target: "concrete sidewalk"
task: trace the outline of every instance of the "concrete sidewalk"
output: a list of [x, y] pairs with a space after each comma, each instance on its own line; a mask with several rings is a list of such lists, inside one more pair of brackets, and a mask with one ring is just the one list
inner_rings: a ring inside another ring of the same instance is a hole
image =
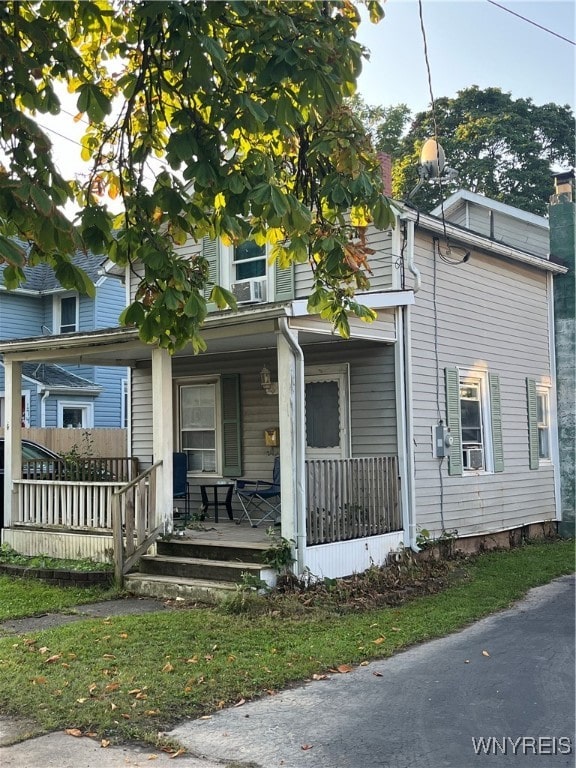
[[[188, 752], [174, 760], [164, 753], [130, 746], [101, 748], [98, 741], [55, 733], [0, 749], [0, 767], [7, 768], [113, 768], [150, 765], [192, 768], [475, 768], [479, 766], [515, 766], [519, 768], [573, 768], [575, 755], [574, 722], [574, 576], [567, 576], [534, 590], [512, 609], [493, 615], [453, 635], [421, 645], [387, 659], [287, 691], [215, 714], [209, 719], [186, 721], [165, 736], [177, 740]], [[17, 724], [0, 720], [0, 737], [14, 734]]]

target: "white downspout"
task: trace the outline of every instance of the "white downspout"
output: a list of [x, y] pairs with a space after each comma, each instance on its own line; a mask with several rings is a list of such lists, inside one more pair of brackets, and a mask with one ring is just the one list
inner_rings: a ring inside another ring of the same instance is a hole
[[41, 397], [40, 406], [40, 426], [44, 428], [46, 427], [46, 406], [47, 400], [50, 395], [50, 390], [45, 390]]
[[295, 441], [294, 465], [295, 471], [295, 500], [296, 512], [295, 516], [296, 528], [295, 534], [296, 546], [296, 559], [297, 573], [301, 575], [304, 571], [304, 553], [306, 546], [306, 514], [304, 478], [305, 467], [304, 463], [305, 459], [304, 411], [304, 358], [303, 351], [298, 342], [297, 338], [290, 329], [287, 318], [279, 318], [279, 328], [295, 357], [295, 423], [294, 427]]
[[421, 274], [418, 268], [416, 267], [414, 259], [414, 237], [415, 225], [413, 221], [409, 220], [407, 223], [407, 255], [406, 260], [408, 269], [414, 275], [414, 283], [413, 290], [415, 294], [420, 290], [421, 284]]

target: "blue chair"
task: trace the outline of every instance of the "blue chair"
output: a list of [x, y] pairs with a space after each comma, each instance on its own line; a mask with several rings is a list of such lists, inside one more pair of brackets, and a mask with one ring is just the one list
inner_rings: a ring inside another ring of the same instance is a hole
[[236, 479], [235, 493], [243, 512], [237, 523], [238, 525], [245, 517], [249, 522], [253, 529], [263, 522], [270, 521], [276, 524], [280, 519], [281, 502], [280, 495], [280, 459], [276, 456], [274, 463], [272, 481]]
[[187, 475], [188, 468], [187, 464], [188, 462], [186, 453], [182, 452], [173, 453], [173, 500], [184, 500], [184, 515], [182, 520], [181, 517], [180, 507], [174, 507], [175, 516], [177, 515], [184, 528], [190, 519], [190, 506], [191, 502], [190, 495], [190, 488]]

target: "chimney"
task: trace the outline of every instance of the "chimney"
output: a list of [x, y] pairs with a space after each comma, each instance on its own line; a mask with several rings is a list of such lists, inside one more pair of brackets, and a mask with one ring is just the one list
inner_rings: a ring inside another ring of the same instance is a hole
[[384, 188], [384, 194], [388, 197], [392, 197], [392, 164], [391, 157], [389, 154], [382, 152], [378, 152], [377, 156], [380, 163]]
[[574, 397], [576, 386], [574, 359], [576, 348], [575, 246], [576, 238], [576, 205], [574, 201], [574, 171], [555, 174], [555, 194], [551, 196], [549, 208], [550, 256], [568, 268], [567, 274], [554, 275], [554, 342], [555, 348], [558, 438], [561, 518], [557, 529], [561, 536], [572, 537], [576, 531], [576, 485], [575, 481], [576, 459], [574, 444], [576, 428], [576, 405]]

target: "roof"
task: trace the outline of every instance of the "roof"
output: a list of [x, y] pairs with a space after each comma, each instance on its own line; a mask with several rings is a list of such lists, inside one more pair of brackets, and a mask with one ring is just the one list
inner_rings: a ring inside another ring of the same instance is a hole
[[[63, 289], [54, 272], [53, 268], [48, 263], [44, 263], [31, 267], [24, 267], [25, 281], [19, 289], [38, 293], [48, 293]], [[79, 251], [72, 258], [72, 263], [86, 272], [90, 280], [95, 284], [101, 278], [101, 271], [105, 258], [101, 255], [97, 256], [90, 253], [84, 253]], [[6, 265], [1, 263], [0, 268], [0, 274], [1, 276]]]
[[466, 202], [470, 202], [493, 211], [506, 215], [545, 229], [549, 230], [549, 223], [546, 218], [523, 210], [513, 206], [496, 201], [481, 194], [463, 189], [461, 189], [451, 195], [440, 205], [434, 208], [430, 213], [434, 216], [442, 216], [442, 210], [446, 216], [451, 210], [455, 209], [460, 205]]
[[102, 390], [100, 387], [89, 380], [74, 374], [57, 365], [50, 363], [23, 362], [22, 367], [22, 375], [28, 379], [36, 382], [46, 389], [56, 389], [77, 390], [86, 394], [87, 390], [96, 393]]

